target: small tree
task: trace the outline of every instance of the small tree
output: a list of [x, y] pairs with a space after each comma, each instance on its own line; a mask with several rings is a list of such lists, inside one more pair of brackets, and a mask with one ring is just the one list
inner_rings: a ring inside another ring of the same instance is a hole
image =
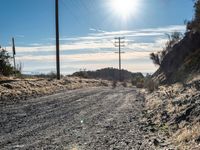
[[170, 34], [166, 34], [168, 38], [168, 40], [165, 47], [163, 51], [167, 51], [168, 52], [172, 50], [173, 46], [179, 42], [183, 37], [183, 34], [180, 32], [174, 31], [176, 32], [174, 32]]
[[13, 72], [13, 68], [10, 63], [9, 60], [10, 58], [11, 60], [11, 58], [6, 50], [2, 48], [0, 48], [0, 74], [3, 75], [7, 76], [12, 74]]
[[165, 46], [162, 51], [160, 51], [156, 53], [152, 53], [150, 54], [150, 58], [153, 62], [155, 65], [159, 65], [160, 66], [163, 60], [167, 54], [169, 52], [173, 49], [174, 45], [178, 43], [183, 37], [183, 34], [180, 32], [175, 32], [177, 31], [173, 32], [172, 34], [165, 34], [168, 36], [168, 40], [165, 45]]
[[160, 66], [161, 65], [160, 60], [160, 58], [158, 54], [156, 53], [151, 53], [150, 56], [151, 61], [152, 60], [155, 65], [159, 65]]
[[197, 32], [195, 31], [200, 31], [200, 0], [195, 0], [194, 8], [195, 10], [194, 18], [190, 21], [189, 21], [185, 24], [187, 24], [187, 29], [188, 31], [192, 31]]

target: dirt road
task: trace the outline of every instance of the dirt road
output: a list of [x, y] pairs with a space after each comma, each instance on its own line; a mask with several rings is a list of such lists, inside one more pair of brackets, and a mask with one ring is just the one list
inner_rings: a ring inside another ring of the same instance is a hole
[[13, 104], [1, 105], [0, 108], [0, 149], [49, 149], [90, 150], [96, 149], [100, 150], [115, 149], [115, 150], [120, 149], [124, 150], [129, 149], [149, 149], [147, 145], [144, 141], [143, 134], [139, 129], [138, 119], [141, 114], [142, 103], [140, 98], [136, 89], [132, 88], [114, 88], [116, 89], [101, 87], [103, 88], [95, 88], [74, 90], [40, 98], [32, 99]]

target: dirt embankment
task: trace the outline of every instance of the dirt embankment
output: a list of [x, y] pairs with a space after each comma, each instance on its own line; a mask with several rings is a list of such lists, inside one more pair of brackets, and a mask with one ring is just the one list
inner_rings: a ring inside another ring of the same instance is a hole
[[160, 148], [167, 145], [174, 145], [175, 149], [185, 150], [194, 149], [200, 149], [200, 80], [196, 79], [183, 85], [178, 83], [170, 86], [162, 86], [158, 88], [160, 89], [151, 93], [144, 92], [145, 94], [146, 104], [145, 109], [143, 113], [143, 118], [141, 121], [143, 125], [143, 130], [149, 131], [155, 139], [154, 141], [156, 145]]
[[71, 90], [86, 87], [108, 86], [111, 84], [109, 82], [104, 80], [100, 80], [84, 79], [76, 77], [64, 77], [63, 79], [59, 80], [55, 80], [40, 78], [24, 79], [6, 78], [1, 77], [0, 80], [0, 103], [8, 102], [26, 99], [31, 97], [35, 97], [56, 93], [65, 90]]
[[192, 33], [194, 32], [188, 32], [181, 41], [174, 45], [171, 51], [169, 51], [163, 59], [161, 64], [158, 70], [154, 73], [153, 78], [161, 83], [172, 83], [181, 82], [187, 80], [187, 78], [193, 75], [198, 74], [200, 73], [200, 32]]

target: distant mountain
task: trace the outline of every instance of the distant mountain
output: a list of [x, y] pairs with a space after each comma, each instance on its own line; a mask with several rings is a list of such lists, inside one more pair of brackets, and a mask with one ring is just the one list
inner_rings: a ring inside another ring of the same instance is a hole
[[[86, 78], [102, 79], [109, 80], [119, 80], [119, 69], [111, 68], [105, 68], [103, 69], [102, 69], [94, 71], [82, 71], [76, 72], [71, 76], [77, 76], [81, 77], [79, 76]], [[142, 78], [144, 77], [142, 73], [133, 73], [126, 70], [122, 70], [121, 72], [121, 76], [123, 81], [126, 80], [131, 80], [135, 78]]]
[[182, 81], [193, 75], [200, 74], [200, 32], [187, 32], [182, 40], [175, 45], [174, 46], [170, 52], [165, 56], [161, 64], [159, 69], [154, 73], [153, 78], [156, 80], [160, 80], [161, 83], [173, 83], [178, 81]]

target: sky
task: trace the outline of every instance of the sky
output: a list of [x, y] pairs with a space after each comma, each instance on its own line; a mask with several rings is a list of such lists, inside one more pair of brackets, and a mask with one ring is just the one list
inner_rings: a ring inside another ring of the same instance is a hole
[[[60, 37], [61, 74], [70, 74], [76, 71], [83, 70], [94, 70], [102, 68], [111, 67], [118, 68], [118, 53], [114, 53], [119, 50], [114, 45], [114, 37], [125, 37], [125, 47], [122, 48], [122, 68], [133, 72], [152, 73], [158, 69], [149, 58], [149, 54], [163, 49], [167, 38], [166, 33], [171, 33], [175, 31], [185, 32], [184, 20], [191, 20], [194, 12], [193, 7], [193, 0], [131, 0], [131, 9], [124, 16], [120, 10], [121, 7], [116, 9], [115, 5], [117, 0], [59, 0]], [[56, 52], [55, 41], [55, 0], [0, 0], [0, 45], [8, 50], [12, 56], [11, 38], [15, 36], [16, 54], [16, 60], [18, 64], [21, 63], [23, 67], [23, 72], [30, 74], [47, 73], [56, 71], [56, 67], [55, 56]], [[128, 3], [130, 0], [123, 0]]]

